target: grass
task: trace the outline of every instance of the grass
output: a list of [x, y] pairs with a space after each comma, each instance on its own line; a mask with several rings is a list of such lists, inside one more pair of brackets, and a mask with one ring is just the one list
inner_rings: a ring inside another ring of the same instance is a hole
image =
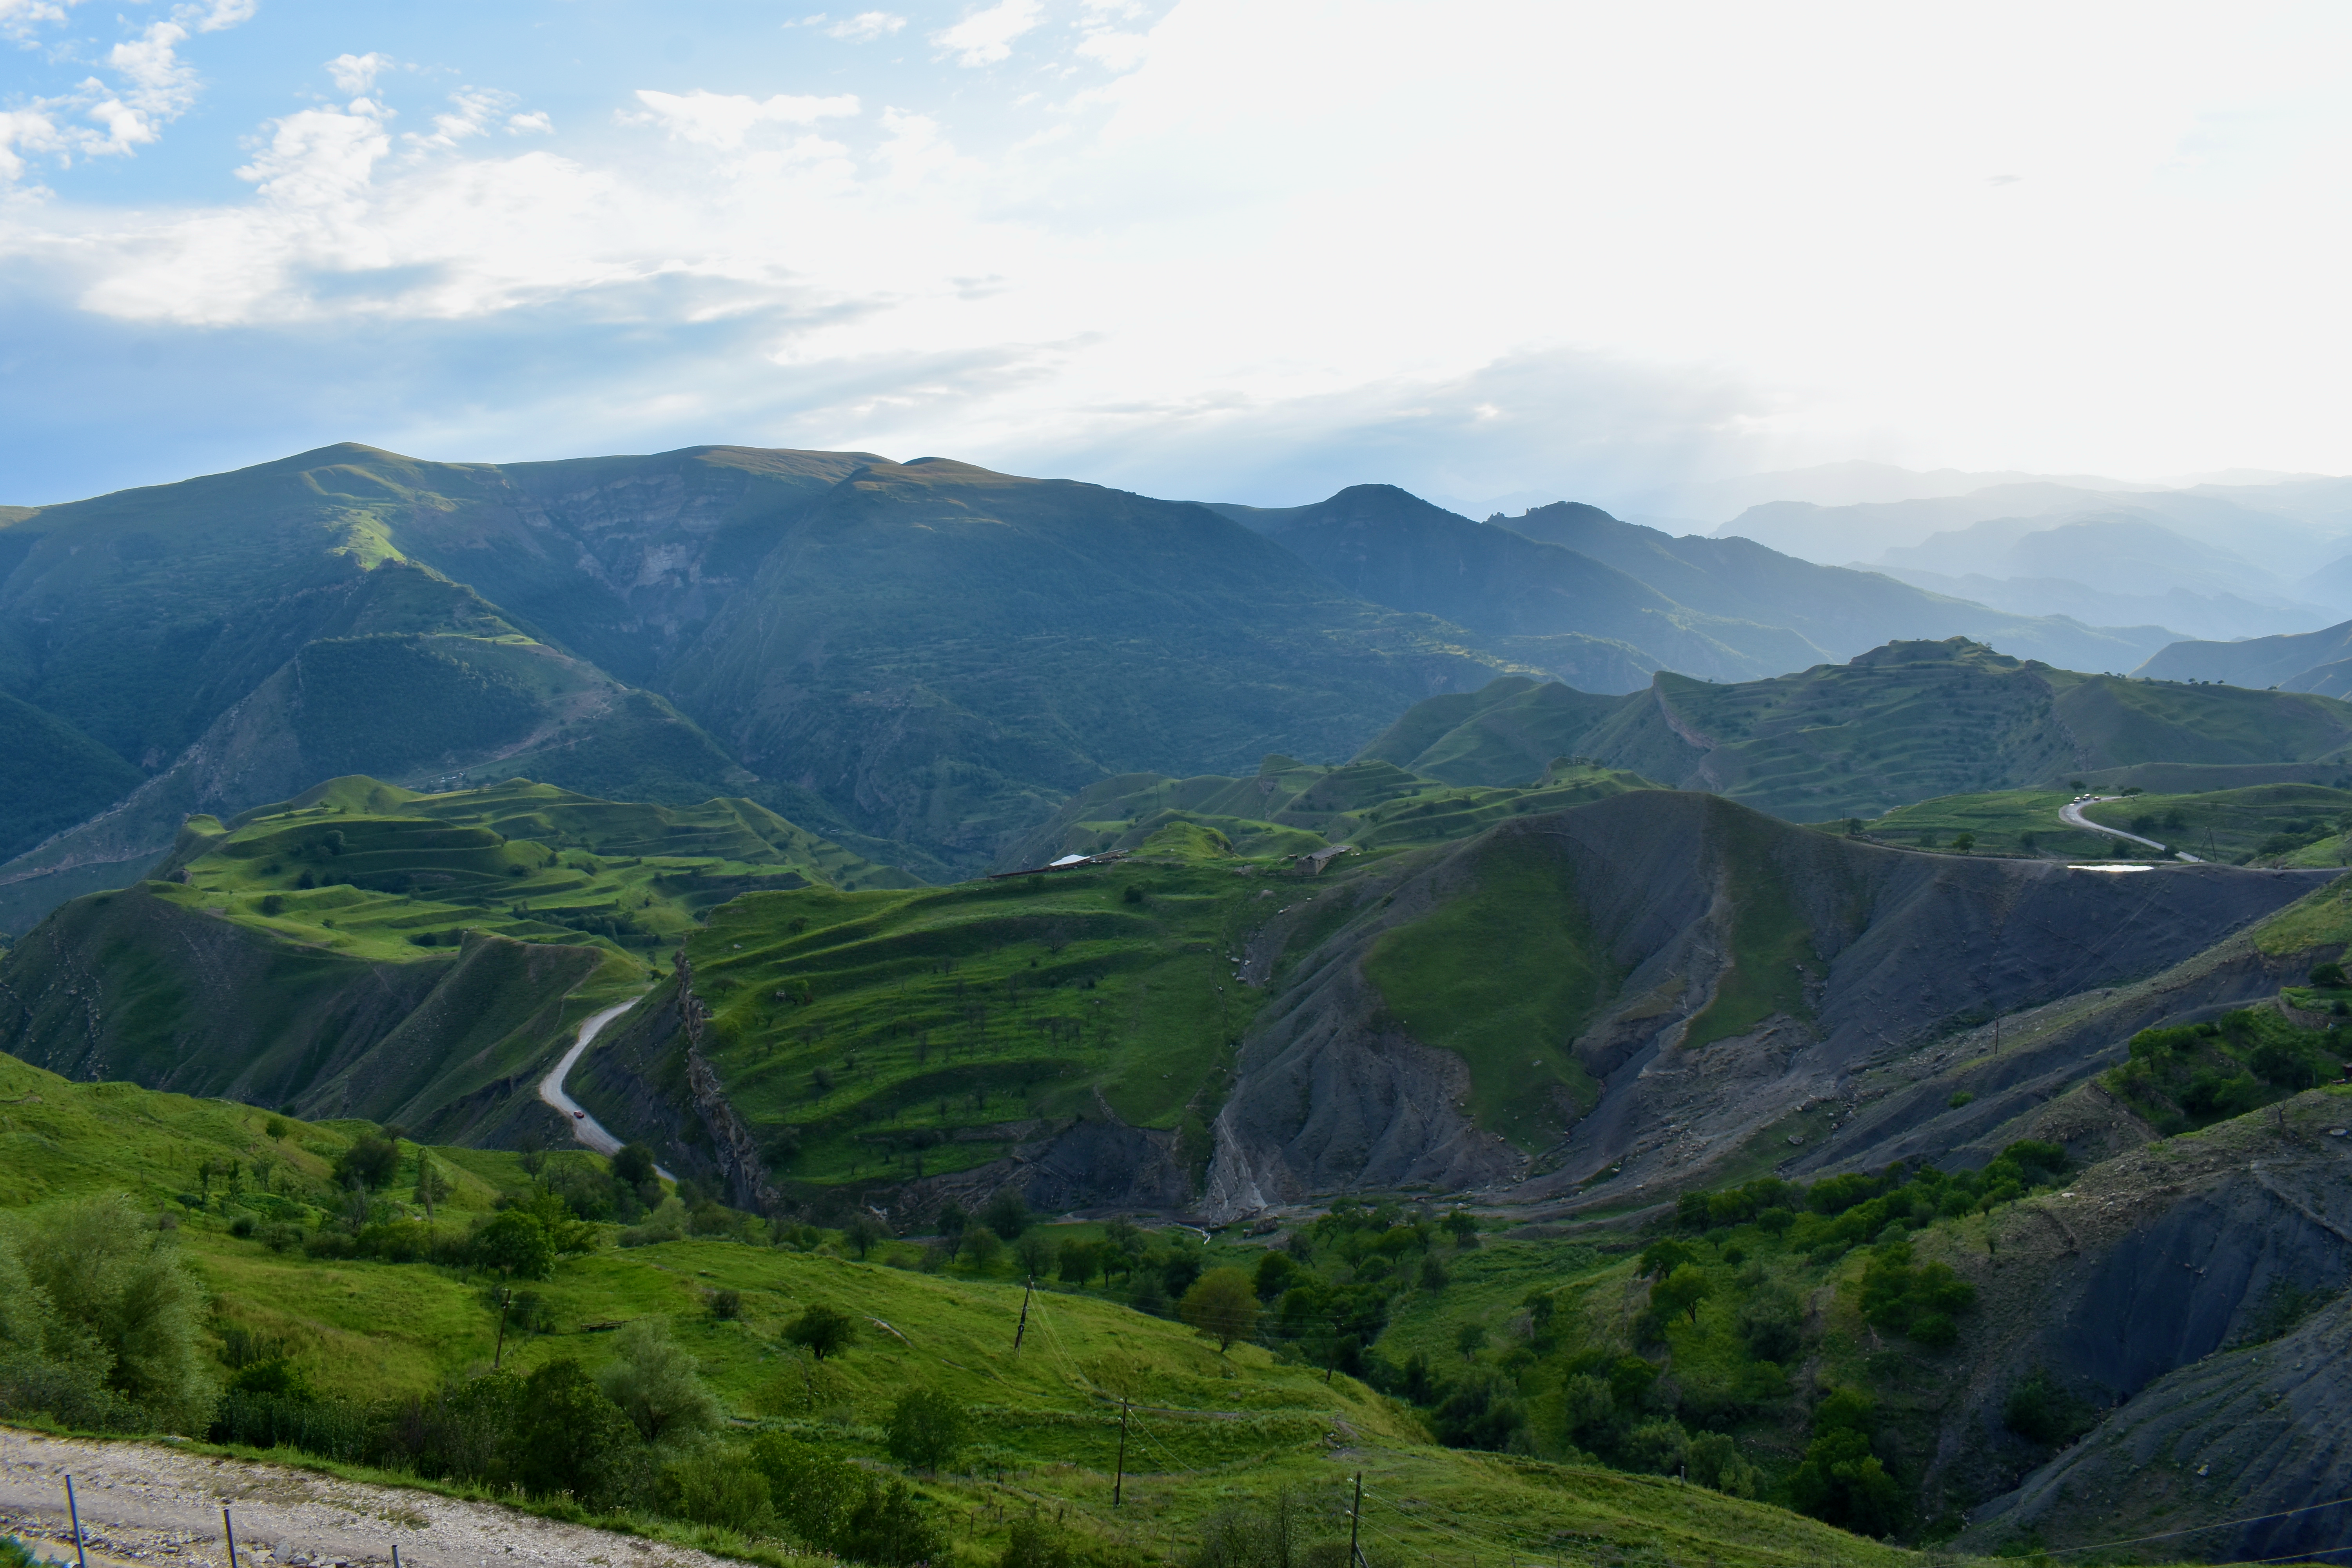
[[698, 992], [714, 1010], [708, 1052], [737, 1109], [772, 1141], [793, 1128], [782, 1174], [816, 1185], [958, 1169], [995, 1160], [1045, 1120], [1094, 1113], [1097, 1099], [1131, 1126], [1180, 1130], [1197, 1142], [1226, 1085], [1232, 1049], [1264, 997], [1238, 981], [1229, 957], [1275, 907], [1262, 865], [1216, 858], [1161, 860], [939, 889], [849, 893], [823, 889], [748, 895], [719, 910], [688, 945]]
[[915, 880], [901, 870], [867, 862], [745, 799], [717, 799], [684, 807], [602, 800], [519, 779], [474, 789], [427, 795], [362, 777], [344, 777], [223, 824], [194, 817], [163, 874], [185, 872], [184, 881], [163, 896], [286, 940], [357, 958], [404, 963], [468, 931], [487, 931], [524, 942], [588, 942], [639, 964], [680, 942], [709, 910], [748, 889], [821, 884], [907, 886]]
[[[1728, 1564], [1895, 1563], [1906, 1554], [1783, 1512], [1652, 1478], [1434, 1447], [1411, 1411], [1347, 1377], [1331, 1379], [1246, 1342], [1223, 1354], [1181, 1326], [1091, 1296], [1040, 1291], [1019, 1353], [1011, 1344], [1023, 1291], [1001, 1275], [915, 1272], [902, 1243], [863, 1263], [841, 1255], [836, 1238], [810, 1252], [712, 1238], [566, 1258], [536, 1290], [549, 1310], [549, 1331], [509, 1335], [504, 1362], [525, 1370], [562, 1355], [602, 1364], [615, 1324], [640, 1316], [665, 1318], [732, 1416], [793, 1431], [868, 1464], [886, 1466], [879, 1425], [897, 1394], [918, 1383], [944, 1389], [974, 1417], [979, 1439], [956, 1470], [918, 1481], [969, 1568], [992, 1561], [1010, 1522], [1043, 1509], [1113, 1561], [1152, 1562], [1177, 1552], [1211, 1512], [1289, 1488], [1328, 1504], [1356, 1472], [1365, 1475], [1367, 1538], [1411, 1561], [1464, 1564], [1506, 1553], [1654, 1552]], [[435, 1266], [319, 1261], [233, 1237], [226, 1223], [240, 1212], [318, 1214], [328, 1166], [363, 1125], [285, 1121], [275, 1138], [265, 1111], [115, 1085], [79, 1085], [0, 1058], [0, 1205], [14, 1210], [112, 1190], [179, 1215], [178, 1242], [212, 1292], [210, 1332], [242, 1327], [286, 1340], [298, 1366], [328, 1394], [363, 1400], [406, 1394], [486, 1365], [498, 1342], [490, 1281]], [[457, 1183], [438, 1223], [460, 1226], [531, 1184], [517, 1154], [436, 1149], [426, 1152]], [[814, 1369], [792, 1355], [779, 1333], [795, 1313], [820, 1301], [860, 1318], [860, 1342]], [[1518, 1289], [1525, 1266], [1511, 1243], [1463, 1266], [1464, 1301]], [[1115, 1388], [1132, 1397], [1125, 1505], [1114, 1512], [1108, 1499], [1118, 1440]], [[181, 1204], [199, 1159], [239, 1162], [236, 1191], [215, 1174], [209, 1196]], [[420, 1151], [405, 1144], [404, 1171], [379, 1205], [396, 1214]], [[722, 1321], [709, 1309], [715, 1289], [739, 1291], [740, 1316]], [[707, 1542], [756, 1559], [757, 1547]]]
[[2341, 865], [2344, 847], [2340, 826], [2352, 814], [2352, 791], [2308, 784], [2276, 784], [2184, 795], [2143, 794], [2084, 808], [2088, 819], [2156, 839], [2206, 858], [2238, 864], [2255, 862], [2318, 866]]
[[[2069, 789], [2021, 789], [1942, 796], [1892, 809], [1864, 825], [1868, 838], [1914, 847], [1948, 850], [1962, 833], [1972, 837], [1971, 854], [2052, 856], [2068, 859], [2103, 859], [2116, 853], [2119, 841], [2062, 823], [2057, 813], [2079, 793]], [[1843, 831], [1843, 823], [1822, 824], [1826, 830]]]
[[1599, 1088], [1569, 1048], [1583, 1023], [1619, 978], [1594, 943], [1564, 862], [1513, 847], [1483, 854], [1472, 870], [1475, 885], [1423, 918], [1382, 934], [1365, 959], [1364, 969], [1399, 1020], [1419, 1038], [1460, 1055], [1470, 1070], [1472, 1108], [1479, 1124], [1530, 1152], [1549, 1145], [1599, 1100]]

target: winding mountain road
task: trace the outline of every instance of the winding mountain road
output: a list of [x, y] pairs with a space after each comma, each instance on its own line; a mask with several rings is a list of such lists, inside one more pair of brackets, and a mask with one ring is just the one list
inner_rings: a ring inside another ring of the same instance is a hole
[[2061, 808], [2059, 816], [2067, 826], [2142, 845], [2186, 862], [2201, 863], [2200, 858], [2183, 851], [2173, 850], [2162, 843], [2092, 821], [2083, 815], [2083, 806], [2126, 797], [2118, 796], [2086, 796], [2069, 803]]
[[[604, 1026], [635, 1005], [639, 997], [632, 999], [593, 1014], [582, 1022], [574, 1043], [541, 1082], [539, 1093], [542, 1101], [563, 1114], [577, 1142], [607, 1157], [619, 1152], [622, 1142], [565, 1091], [564, 1084], [569, 1073]], [[672, 1173], [656, 1166], [656, 1173], [666, 1180], [676, 1180]]]

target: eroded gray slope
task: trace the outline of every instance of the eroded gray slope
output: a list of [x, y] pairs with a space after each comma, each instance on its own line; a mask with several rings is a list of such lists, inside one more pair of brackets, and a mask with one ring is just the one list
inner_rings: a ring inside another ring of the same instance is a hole
[[[1243, 1051], [1240, 1083], [1219, 1119], [1208, 1205], [1224, 1214], [1350, 1186], [1513, 1184], [1520, 1200], [1612, 1205], [1757, 1159], [1754, 1142], [1811, 1102], [1857, 1103], [1865, 1070], [1932, 1047], [1978, 1021], [2144, 977], [2200, 952], [2327, 878], [2188, 866], [2122, 876], [2073, 871], [2059, 863], [1925, 855], [1802, 831], [1707, 795], [1646, 791], [1502, 826], [1449, 851], [1391, 862], [1301, 905], [1269, 928], [1254, 973], [1269, 976], [1282, 945], [1338, 926], [1289, 971]], [[1482, 869], [1498, 856], [1551, 867], [1609, 979], [1596, 1005], [1561, 1041], [1599, 1088], [1563, 1137], [1548, 1148], [1514, 1147], [1470, 1120], [1468, 1068], [1397, 1018], [1363, 965], [1381, 937], [1481, 891]], [[2101, 1066], [2123, 1037], [2083, 1030], [2038, 1067], [2063, 1087]]]

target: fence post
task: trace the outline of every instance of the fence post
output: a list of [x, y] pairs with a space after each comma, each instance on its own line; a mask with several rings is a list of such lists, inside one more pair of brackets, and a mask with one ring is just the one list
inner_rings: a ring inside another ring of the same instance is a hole
[[224, 1505], [223, 1511], [225, 1535], [228, 1556], [228, 1568], [236, 1568], [236, 1552], [232, 1521], [229, 1508]]
[[82, 1530], [79, 1523], [78, 1510], [70, 1473], [65, 1476], [65, 1488], [78, 1562], [81, 1568], [87, 1568], [86, 1552], [84, 1548]]

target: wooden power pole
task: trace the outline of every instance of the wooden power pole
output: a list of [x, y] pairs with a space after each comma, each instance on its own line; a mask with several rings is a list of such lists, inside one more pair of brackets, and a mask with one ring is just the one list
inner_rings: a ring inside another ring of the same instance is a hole
[[1122, 1403], [1117, 1467], [1115, 1471], [1114, 1507], [1120, 1506], [1123, 1489], [1124, 1453], [1127, 1442], [1129, 1405], [1130, 1400], [1122, 1394]]
[[1013, 1352], [1017, 1356], [1025, 1332], [1025, 1325], [1029, 1311], [1031, 1296], [1034, 1292], [1034, 1274], [1032, 1274], [1024, 1289], [1024, 1297], [1013, 1346]]
[[1360, 1471], [1354, 1477], [1354, 1499], [1350, 1512], [1349, 1568], [1361, 1568], [1362, 1557], [1359, 1542], [1359, 1534], [1362, 1493], [1362, 1476]]

